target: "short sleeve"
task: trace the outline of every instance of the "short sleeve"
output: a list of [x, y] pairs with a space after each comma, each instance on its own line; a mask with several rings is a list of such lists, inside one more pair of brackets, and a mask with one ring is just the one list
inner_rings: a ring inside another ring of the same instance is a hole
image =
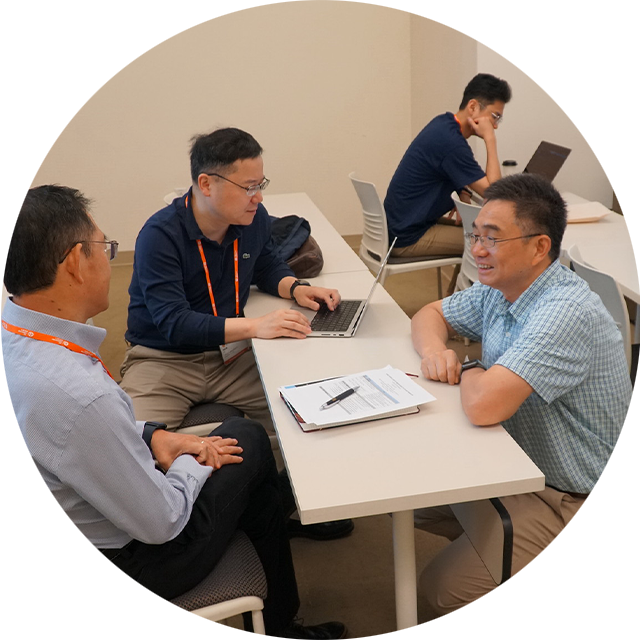
[[513, 344], [495, 363], [512, 371], [525, 380], [545, 402], [550, 403], [578, 385], [587, 377], [591, 366], [593, 319], [580, 304], [569, 302], [561, 305], [546, 305], [534, 311], [523, 330]]
[[467, 185], [482, 179], [486, 175], [484, 171], [480, 166], [474, 156], [466, 140], [464, 144], [456, 145], [444, 158], [442, 164], [442, 169], [446, 174], [453, 185], [456, 191]]
[[486, 291], [484, 286], [479, 283], [475, 283], [472, 287], [455, 293], [451, 296], [443, 299], [442, 305], [443, 314], [446, 320], [457, 333], [462, 336], [478, 342], [482, 341], [483, 327], [483, 313]]

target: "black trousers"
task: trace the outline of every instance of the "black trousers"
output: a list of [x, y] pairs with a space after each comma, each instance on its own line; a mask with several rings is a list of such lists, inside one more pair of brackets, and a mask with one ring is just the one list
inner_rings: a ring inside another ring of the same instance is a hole
[[218, 427], [211, 435], [235, 438], [243, 449], [243, 463], [226, 465], [212, 474], [203, 487], [196, 501], [188, 524], [176, 538], [161, 545], [150, 545], [134, 540], [113, 562], [135, 580], [163, 598], [171, 599], [191, 589], [209, 574], [224, 552], [232, 536], [237, 529], [243, 530], [251, 540], [263, 565], [268, 585], [268, 592], [263, 613], [267, 635], [277, 635], [295, 618], [299, 605], [298, 592], [284, 516], [282, 511], [281, 488], [269, 440], [262, 426], [257, 422], [240, 418], [230, 418]]

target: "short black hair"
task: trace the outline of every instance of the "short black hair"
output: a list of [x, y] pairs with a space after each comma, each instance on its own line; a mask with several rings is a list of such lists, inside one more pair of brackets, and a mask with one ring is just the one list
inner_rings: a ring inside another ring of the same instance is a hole
[[462, 100], [459, 108], [462, 110], [466, 107], [470, 100], [475, 99], [485, 106], [500, 101], [506, 104], [510, 101], [512, 95], [510, 86], [506, 81], [490, 74], [479, 73], [469, 82], [464, 91]]
[[[13, 233], [7, 257], [4, 278], [5, 287], [10, 294], [17, 296], [48, 288], [55, 283], [59, 264], [65, 253], [78, 242], [91, 239], [96, 229], [95, 225], [89, 214], [90, 201], [78, 190], [58, 185], [43, 185], [29, 190], [21, 208]], [[83, 243], [83, 250], [87, 256], [91, 254], [91, 244]]]
[[557, 190], [546, 177], [535, 174], [528, 174], [522, 173], [505, 177], [490, 185], [485, 192], [484, 197], [486, 201], [493, 200], [500, 200], [514, 203], [516, 222], [525, 235], [539, 233], [549, 236], [551, 240], [551, 247], [549, 254], [552, 261], [558, 259], [567, 222], [567, 209], [565, 201]]
[[210, 133], [195, 136], [191, 139], [190, 164], [192, 182], [196, 184], [201, 173], [223, 172], [238, 160], [253, 159], [259, 157], [263, 150], [256, 140], [248, 133], [236, 128], [221, 128]]

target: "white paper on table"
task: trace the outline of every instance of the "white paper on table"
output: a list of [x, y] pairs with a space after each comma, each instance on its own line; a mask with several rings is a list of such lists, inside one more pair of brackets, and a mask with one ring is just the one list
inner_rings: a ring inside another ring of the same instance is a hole
[[[342, 423], [358, 422], [383, 416], [392, 413], [415, 408], [419, 405], [434, 401], [435, 397], [417, 384], [403, 372], [390, 366], [384, 368], [331, 379], [282, 387], [278, 390], [305, 422], [321, 426]], [[346, 390], [355, 387], [359, 387], [354, 394], [324, 410], [320, 409], [321, 405]]]
[[575, 203], [571, 203], [567, 205], [568, 215], [567, 223], [571, 223], [594, 222], [600, 220], [611, 212], [611, 210], [606, 208], [602, 203], [594, 201], [593, 202]]

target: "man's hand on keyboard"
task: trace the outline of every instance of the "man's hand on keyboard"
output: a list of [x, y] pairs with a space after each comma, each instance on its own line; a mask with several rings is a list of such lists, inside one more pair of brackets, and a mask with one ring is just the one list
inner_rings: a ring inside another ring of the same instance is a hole
[[294, 297], [298, 305], [317, 311], [320, 307], [320, 303], [324, 302], [329, 309], [333, 311], [339, 304], [341, 299], [339, 292], [335, 289], [330, 289], [321, 287], [309, 286], [297, 286], [294, 291]]
[[311, 328], [308, 320], [303, 314], [293, 309], [281, 309], [252, 320], [255, 324], [255, 337], [263, 339], [270, 339], [280, 337], [305, 338], [307, 334], [311, 332]]

